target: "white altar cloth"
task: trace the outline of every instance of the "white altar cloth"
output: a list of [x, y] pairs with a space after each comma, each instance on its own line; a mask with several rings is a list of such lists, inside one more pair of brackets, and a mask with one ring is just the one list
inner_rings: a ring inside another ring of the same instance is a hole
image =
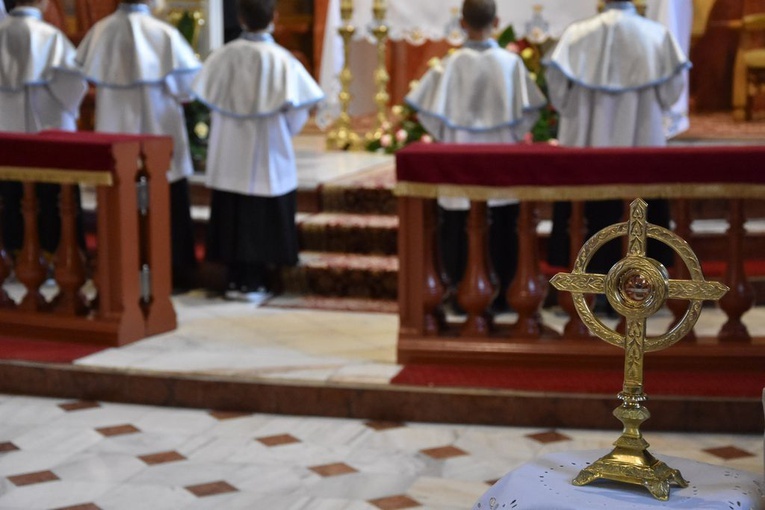
[[535, 459], [508, 473], [484, 493], [474, 505], [472, 510], [546, 510], [617, 509], [621, 510], [682, 509], [692, 510], [709, 509], [728, 510], [732, 508], [744, 510], [760, 510], [765, 508], [765, 499], [762, 475], [680, 458], [657, 455], [659, 459], [681, 472], [684, 478], [690, 482], [687, 488], [671, 487], [669, 500], [665, 502], [657, 500], [644, 488], [640, 486], [606, 481], [597, 481], [581, 487], [574, 486], [571, 482], [581, 470], [593, 461], [607, 454], [608, 450], [574, 451], [551, 454]]
[[[387, 10], [386, 22], [392, 40], [405, 40], [412, 44], [421, 44], [428, 40], [439, 40], [448, 39], [458, 45], [460, 41], [451, 36], [459, 19], [462, 0], [386, 0]], [[549, 25], [549, 34], [556, 39], [570, 23], [594, 15], [597, 11], [599, 0], [497, 0], [499, 25], [503, 28], [512, 23], [518, 37], [522, 37], [533, 14], [535, 5], [542, 5], [541, 15]], [[338, 113], [337, 97], [340, 89], [338, 77], [343, 65], [343, 44], [337, 30], [341, 26], [340, 9], [340, 0], [329, 0], [322, 54], [320, 83], [329, 103], [325, 111], [325, 123]], [[687, 55], [690, 47], [690, 37], [693, 13], [692, 0], [648, 0], [646, 16], [662, 23], [669, 28]], [[368, 29], [372, 21], [372, 10], [373, 0], [353, 0], [354, 9], [351, 24], [357, 29], [353, 37], [360, 39], [372, 37]], [[667, 130], [670, 136], [688, 129], [688, 90], [673, 107]], [[370, 101], [374, 90], [371, 68], [365, 69], [352, 69], [355, 81], [365, 81], [363, 85], [356, 84], [355, 90], [369, 91]], [[354, 65], [359, 61], [351, 56]]]

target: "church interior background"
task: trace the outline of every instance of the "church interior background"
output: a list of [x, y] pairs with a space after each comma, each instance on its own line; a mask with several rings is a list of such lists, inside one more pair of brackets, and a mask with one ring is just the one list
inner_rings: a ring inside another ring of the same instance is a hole
[[[395, 156], [384, 150], [328, 150], [332, 119], [318, 116], [295, 140], [299, 171], [300, 265], [282, 273], [283, 293], [258, 304], [209, 299], [202, 288], [172, 295], [178, 328], [121, 345], [81, 344], [77, 338], [29, 339], [0, 329], [0, 509], [218, 508], [371, 509], [431, 508], [445, 510], [469, 508], [499, 478], [534, 458], [557, 452], [609, 449], [620, 427], [612, 415], [623, 366], [588, 368], [583, 355], [581, 368], [508, 367], [485, 362], [415, 362], [417, 370], [408, 370], [399, 351], [398, 199], [395, 195]], [[654, 452], [755, 474], [762, 490], [765, 368], [757, 364], [765, 347], [765, 206], [761, 197], [742, 200], [746, 228], [740, 258], [753, 305], [741, 309], [754, 361], [711, 371], [709, 365], [649, 372], [647, 388], [654, 417], [642, 428]], [[765, 50], [765, 34], [747, 33], [744, 17], [765, 12], [765, 0], [689, 0], [690, 83], [688, 96], [689, 128], [669, 141], [671, 146], [760, 146], [765, 140], [765, 103], [755, 71], [747, 80], [744, 52]], [[327, 48], [327, 25], [340, 17], [335, 0], [279, 0], [275, 38], [299, 58], [318, 81], [327, 74], [333, 48]], [[443, 37], [412, 33], [385, 41], [388, 103], [382, 108], [396, 124], [396, 109], [412, 82], [452, 45]], [[724, 280], [729, 264], [728, 200], [690, 200], [688, 238], [710, 280]], [[225, 22], [224, 0], [163, 0], [156, 5], [158, 14], [184, 26], [202, 57], [237, 31]], [[352, 41], [351, 129], [363, 140], [379, 128], [380, 103], [375, 103], [377, 55], [373, 36]], [[115, 10], [115, 0], [51, 0], [46, 19], [65, 30], [75, 44], [94, 22]], [[198, 173], [193, 180], [193, 213], [199, 238], [203, 240], [210, 196], [204, 186], [203, 155], [197, 155]], [[697, 337], [715, 339], [729, 316], [717, 305], [707, 304], [695, 329]], [[567, 321], [550, 292], [540, 313], [548, 327], [561, 332]], [[202, 152], [206, 134], [205, 111], [188, 107], [189, 132]], [[539, 210], [539, 259], [544, 260], [551, 211], [543, 203]], [[96, 194], [83, 187], [86, 224], [95, 224]], [[651, 325], [652, 333], [665, 330], [674, 317], [666, 308]], [[20, 299], [24, 290], [10, 277], [3, 286], [13, 299]], [[81, 129], [89, 130], [93, 103], [84, 102]], [[533, 9], [543, 0], [528, 3], [528, 18], [551, 11]], [[512, 312], [497, 316], [497, 324], [511, 324], [517, 316]], [[546, 278], [556, 268], [541, 268]]]

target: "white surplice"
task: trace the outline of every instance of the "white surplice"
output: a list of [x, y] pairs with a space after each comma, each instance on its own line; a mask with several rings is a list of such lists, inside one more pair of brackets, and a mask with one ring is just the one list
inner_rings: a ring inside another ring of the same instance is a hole
[[639, 16], [632, 2], [611, 2], [601, 14], [573, 24], [565, 31], [553, 52], [545, 61], [550, 100], [560, 114], [558, 139], [562, 145], [585, 147], [624, 146], [662, 146], [667, 143], [664, 128], [664, 115], [678, 99], [684, 90], [689, 61], [668, 29], [658, 23]]
[[17, 7], [0, 24], [0, 118], [0, 131], [36, 132], [48, 129], [75, 130], [81, 101], [87, 89], [86, 83], [75, 62], [75, 48], [62, 32], [55, 27], [43, 21], [40, 10], [32, 7]]
[[291, 138], [301, 130], [309, 116], [309, 109], [323, 99], [324, 93], [302, 65], [289, 51], [277, 44], [268, 32], [251, 32], [211, 53], [193, 85], [195, 96], [213, 110], [206, 169], [208, 188], [246, 195], [270, 197], [283, 195], [297, 189], [297, 169]]
[[[417, 85], [405, 98], [405, 102], [418, 112], [418, 118], [422, 125], [436, 140], [446, 143], [517, 143], [531, 129], [538, 118], [540, 109], [546, 105], [546, 99], [533, 81], [520, 57], [498, 46], [494, 39], [483, 41], [467, 41], [461, 49], [455, 51], [430, 68]], [[461, 197], [439, 197], [439, 205], [452, 210], [464, 210], [469, 208], [469, 200]], [[512, 202], [505, 200], [491, 200], [488, 205], [499, 205]]]
[[166, 135], [173, 137], [174, 147], [172, 165], [167, 175], [170, 183], [175, 182], [192, 174], [193, 170], [182, 104], [192, 98], [190, 84], [201, 66], [191, 47], [176, 28], [153, 17], [147, 5], [122, 3], [114, 13], [96, 23], [86, 35], [78, 49], [77, 58], [86, 76], [96, 87], [96, 131], [119, 133]]

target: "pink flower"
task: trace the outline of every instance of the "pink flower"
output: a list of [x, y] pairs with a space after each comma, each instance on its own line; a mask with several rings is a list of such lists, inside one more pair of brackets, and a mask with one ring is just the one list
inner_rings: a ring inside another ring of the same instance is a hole
[[547, 141], [548, 144], [554, 146], [559, 146], [559, 142], [557, 139], [553, 138]]
[[396, 141], [400, 143], [404, 143], [408, 137], [408, 133], [403, 129], [399, 129], [396, 133], [395, 135]]
[[524, 135], [523, 139], [523, 143], [529, 144], [533, 143], [533, 137], [532, 133], [528, 132]]
[[431, 143], [433, 142], [433, 138], [429, 135], [424, 133], [420, 139], [420, 141], [423, 143]]
[[385, 148], [390, 147], [392, 143], [392, 138], [390, 134], [385, 134], [381, 136], [380, 141], [380, 145]]
[[519, 45], [514, 42], [511, 42], [506, 45], [505, 49], [513, 53], [518, 54], [520, 53], [520, 49]]

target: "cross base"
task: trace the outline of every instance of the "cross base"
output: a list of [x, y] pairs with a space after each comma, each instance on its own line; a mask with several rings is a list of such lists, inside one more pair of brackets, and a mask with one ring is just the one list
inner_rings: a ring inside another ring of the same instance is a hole
[[668, 466], [663, 462], [655, 458], [646, 450], [635, 450], [618, 447], [608, 454], [602, 457], [580, 472], [572, 483], [577, 486], [582, 486], [599, 479], [609, 480], [643, 486], [657, 499], [664, 501], [669, 500], [670, 485], [674, 484], [681, 487], [687, 487], [689, 482], [685, 480], [679, 471]]

